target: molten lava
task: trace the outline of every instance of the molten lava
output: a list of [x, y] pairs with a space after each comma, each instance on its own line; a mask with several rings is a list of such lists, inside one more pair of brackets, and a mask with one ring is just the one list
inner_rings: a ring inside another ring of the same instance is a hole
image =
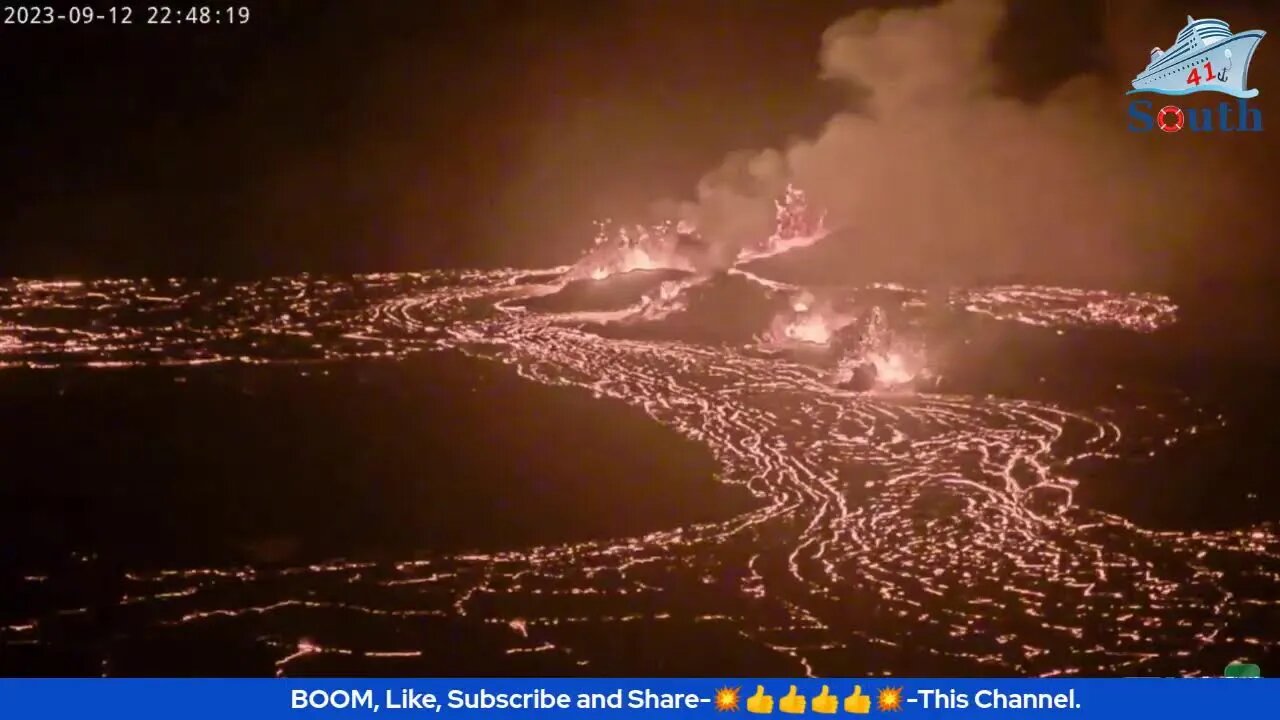
[[[613, 275], [638, 270], [672, 269], [700, 273], [718, 269], [718, 249], [713, 241], [701, 236], [695, 227], [687, 221], [666, 221], [657, 224], [615, 227], [607, 222], [600, 222], [592, 249], [567, 272], [566, 280], [583, 279], [604, 280]], [[768, 257], [812, 244], [826, 235], [824, 216], [811, 210], [803, 190], [789, 185], [781, 199], [775, 201], [775, 227], [773, 233], [755, 245], [737, 249], [736, 258], [740, 262]]]

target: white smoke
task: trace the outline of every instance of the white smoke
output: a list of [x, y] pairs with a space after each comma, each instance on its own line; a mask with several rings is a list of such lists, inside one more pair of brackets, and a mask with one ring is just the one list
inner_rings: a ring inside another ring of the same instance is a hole
[[[990, 49], [1004, 18], [1005, 0], [948, 0], [938, 5], [914, 9], [864, 10], [832, 25], [821, 38], [821, 76], [851, 88], [851, 108], [833, 117], [818, 136], [781, 150], [734, 154], [699, 185], [699, 202], [685, 214], [705, 220], [704, 233], [714, 242], [743, 247], [742, 233], [769, 214], [774, 189], [790, 182], [804, 188], [837, 230], [849, 276], [862, 282], [891, 279], [968, 284], [977, 279], [1019, 275], [1062, 284], [1129, 284], [1166, 279], [1183, 252], [1170, 238], [1193, 237], [1213, 226], [1216, 208], [1231, 204], [1237, 189], [1231, 173], [1214, 171], [1223, 163], [1214, 153], [1127, 132], [1123, 107], [1125, 84], [1104, 84], [1096, 77], [1074, 77], [1034, 103], [1004, 96], [994, 90], [998, 73]], [[1185, 177], [1215, 177], [1212, 183], [1169, 181]]]

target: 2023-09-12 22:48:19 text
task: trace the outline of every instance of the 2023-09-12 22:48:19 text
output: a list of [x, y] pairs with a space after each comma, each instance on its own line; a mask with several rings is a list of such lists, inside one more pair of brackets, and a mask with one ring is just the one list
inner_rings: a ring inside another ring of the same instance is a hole
[[99, 6], [83, 4], [61, 7], [34, 4], [30, 5], [7, 5], [0, 7], [0, 23], [7, 25], [107, 25], [184, 26], [233, 25], [247, 24], [253, 16], [250, 7], [241, 5], [109, 5]]

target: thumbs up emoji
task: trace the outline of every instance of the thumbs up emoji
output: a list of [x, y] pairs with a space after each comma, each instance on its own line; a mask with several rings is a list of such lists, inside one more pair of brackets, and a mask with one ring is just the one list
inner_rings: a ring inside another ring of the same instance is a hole
[[835, 714], [837, 709], [837, 698], [829, 693], [829, 689], [827, 685], [823, 685], [820, 694], [812, 699], [811, 707], [815, 713], [830, 714]]
[[746, 699], [746, 708], [749, 713], [764, 714], [772, 714], [774, 701], [772, 696], [764, 695], [764, 690], [762, 685], [758, 685], [756, 694]]
[[779, 708], [782, 713], [793, 714], [804, 714], [806, 706], [806, 699], [802, 696], [798, 696], [796, 685], [791, 685], [788, 694], [779, 700]]
[[845, 712], [855, 714], [870, 714], [870, 696], [862, 694], [860, 685], [856, 685], [852, 694], [844, 698], [843, 705]]

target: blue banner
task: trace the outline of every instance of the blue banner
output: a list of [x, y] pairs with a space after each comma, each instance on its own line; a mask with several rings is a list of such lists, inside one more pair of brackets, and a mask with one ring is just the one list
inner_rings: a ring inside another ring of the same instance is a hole
[[1280, 680], [1249, 678], [1176, 679], [913, 679], [851, 678], [836, 679], [738, 678], [670, 679], [546, 679], [174, 679], [0, 679], [0, 718], [172, 720], [231, 720], [440, 716], [452, 718], [705, 718], [737, 716], [801, 717], [854, 716], [986, 718], [1191, 719], [1275, 717], [1280, 709]]

